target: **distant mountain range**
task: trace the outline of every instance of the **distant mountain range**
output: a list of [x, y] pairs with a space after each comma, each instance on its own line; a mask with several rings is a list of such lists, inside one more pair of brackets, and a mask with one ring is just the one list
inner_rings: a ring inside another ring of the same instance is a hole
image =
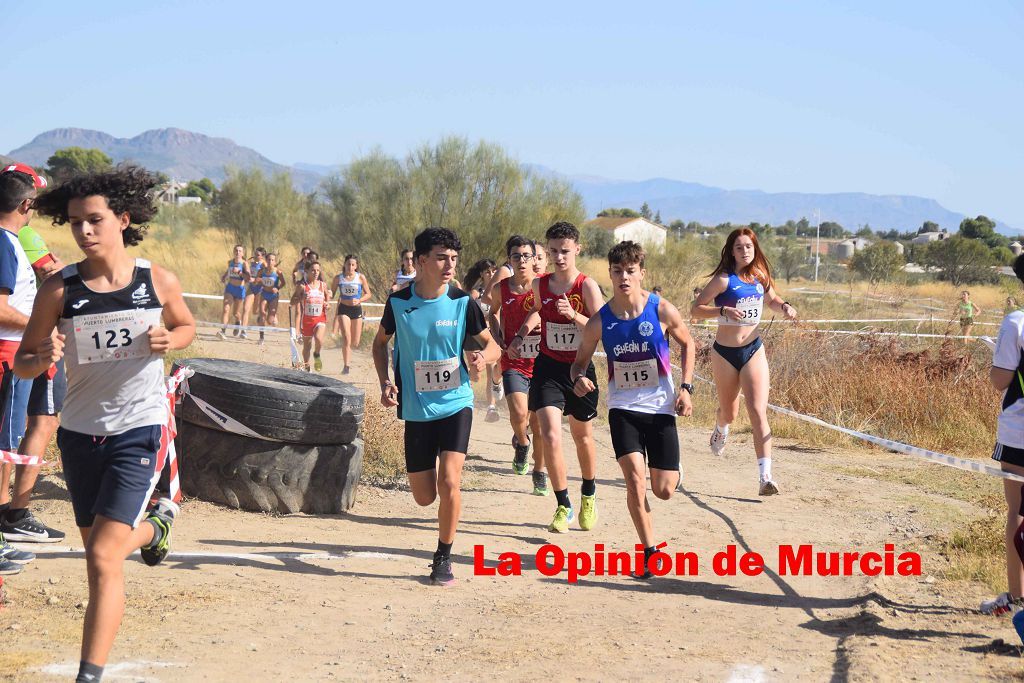
[[275, 163], [250, 148], [241, 146], [226, 138], [216, 138], [176, 128], [159, 129], [146, 131], [132, 138], [117, 138], [99, 131], [75, 128], [61, 128], [42, 133], [27, 144], [12, 151], [6, 155], [34, 166], [45, 166], [47, 159], [59, 149], [74, 146], [99, 149], [116, 161], [134, 161], [147, 168], [164, 172], [170, 177], [181, 180], [197, 180], [206, 176], [219, 185], [226, 177], [226, 167], [258, 168], [269, 174], [282, 171], [290, 172], [297, 187], [307, 191], [314, 189], [322, 178], [317, 174]]
[[[617, 180], [587, 175], [565, 175], [540, 165], [523, 164], [531, 173], [568, 180], [580, 194], [590, 215], [608, 207], [625, 207], [638, 210], [645, 201], [667, 223], [677, 219], [712, 225], [724, 222], [739, 224], [755, 221], [776, 225], [803, 217], [814, 222], [817, 209], [823, 221], [836, 221], [851, 231], [867, 223], [874, 229], [916, 230], [926, 219], [954, 232], [965, 215], [946, 209], [933, 199], [907, 195], [875, 195], [863, 193], [814, 194], [793, 192], [768, 193], [757, 190], [730, 190], [693, 183], [661, 178], [638, 181]], [[271, 161], [254, 150], [239, 145], [226, 138], [216, 138], [176, 128], [150, 130], [131, 138], [117, 138], [99, 131], [74, 128], [61, 128], [42, 133], [29, 143], [8, 153], [8, 157], [36, 166], [45, 166], [47, 159], [58, 149], [73, 146], [100, 149], [117, 162], [130, 160], [183, 181], [208, 177], [219, 184], [226, 178], [225, 167], [258, 168], [269, 174], [281, 171], [290, 171], [297, 189], [311, 192], [326, 175], [340, 170], [340, 166], [300, 163], [290, 167]], [[997, 220], [998, 231], [1015, 237], [1019, 231]]]

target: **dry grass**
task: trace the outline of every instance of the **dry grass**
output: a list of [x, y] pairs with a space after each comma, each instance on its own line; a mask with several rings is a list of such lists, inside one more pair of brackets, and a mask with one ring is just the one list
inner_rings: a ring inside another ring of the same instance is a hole
[[363, 428], [364, 452], [363, 472], [362, 479], [364, 483], [391, 488], [399, 485], [406, 480], [406, 468], [404, 452], [404, 427], [392, 410], [388, 410], [381, 406], [377, 396], [369, 392], [366, 398]]

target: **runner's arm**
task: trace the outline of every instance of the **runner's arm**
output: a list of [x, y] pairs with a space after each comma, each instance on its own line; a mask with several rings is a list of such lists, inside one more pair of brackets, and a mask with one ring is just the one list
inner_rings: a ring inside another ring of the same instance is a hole
[[659, 318], [666, 322], [666, 332], [681, 346], [682, 374], [681, 382], [686, 383], [692, 383], [695, 364], [695, 342], [690, 331], [678, 309], [672, 304], [663, 298], [659, 305]]
[[718, 274], [702, 289], [700, 294], [691, 307], [690, 314], [693, 319], [709, 319], [717, 317], [721, 314], [721, 308], [714, 305], [714, 299], [725, 291], [728, 283], [728, 277], [722, 274]]
[[360, 276], [363, 288], [363, 294], [358, 303], [361, 304], [369, 300], [372, 296], [372, 295], [368, 281], [365, 275], [360, 274]]
[[594, 389], [593, 383], [586, 376], [586, 371], [590, 364], [596, 348], [602, 337], [601, 322], [600, 316], [595, 315], [589, 319], [583, 330], [580, 345], [577, 350], [575, 359], [570, 370], [570, 378], [574, 380], [573, 386], [574, 390], [579, 389], [585, 395]]
[[534, 300], [533, 308], [508, 344], [509, 358], [516, 359], [520, 358], [519, 350], [525, 336], [541, 322], [541, 318], [540, 313], [542, 305], [540, 294], [540, 283], [539, 278], [535, 278], [532, 283], [533, 300]]
[[22, 379], [31, 379], [45, 372], [51, 364], [63, 356], [64, 336], [54, 334], [63, 306], [64, 292], [63, 279], [54, 278], [46, 281], [37, 292], [32, 312], [14, 360], [14, 373]]
[[157, 295], [163, 306], [162, 317], [163, 325], [149, 329], [149, 334], [151, 350], [161, 355], [167, 351], [183, 349], [190, 345], [196, 334], [196, 323], [182, 295], [182, 288], [178, 279], [174, 273], [154, 264], [151, 271]]
[[[593, 278], [587, 277], [584, 281], [582, 287], [583, 298], [585, 306], [585, 310], [590, 311], [592, 316], [603, 307], [605, 301], [603, 295], [599, 286]], [[586, 316], [579, 312], [574, 319], [578, 327], [585, 327], [589, 322], [591, 316]]]
[[766, 290], [765, 295], [767, 306], [772, 310], [780, 312], [788, 319], [796, 319], [797, 315], [797, 311], [792, 305], [785, 301], [778, 295], [774, 286]]
[[388, 298], [378, 329], [371, 346], [371, 352], [381, 392], [380, 403], [386, 407], [391, 407], [397, 405], [397, 388], [391, 381], [389, 373], [389, 362], [388, 343], [396, 331], [395, 320], [390, 297]]

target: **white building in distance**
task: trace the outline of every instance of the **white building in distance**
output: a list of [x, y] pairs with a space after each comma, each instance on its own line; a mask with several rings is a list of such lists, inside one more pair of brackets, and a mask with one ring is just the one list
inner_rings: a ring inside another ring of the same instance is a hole
[[584, 227], [596, 228], [606, 230], [612, 233], [616, 242], [630, 240], [640, 244], [649, 250], [663, 251], [668, 230], [663, 226], [641, 217], [614, 217], [610, 216], [595, 218], [584, 223]]

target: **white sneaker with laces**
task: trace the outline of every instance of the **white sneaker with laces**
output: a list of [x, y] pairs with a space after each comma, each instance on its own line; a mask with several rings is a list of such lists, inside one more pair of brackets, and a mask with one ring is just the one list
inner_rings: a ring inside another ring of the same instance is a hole
[[721, 456], [723, 454], [727, 438], [727, 433], [721, 431], [717, 425], [716, 425], [711, 435], [709, 445], [712, 453], [717, 456]]
[[1020, 608], [1017, 603], [1008, 592], [1004, 592], [992, 599], [984, 601], [980, 604], [979, 611], [987, 615], [997, 616], [1005, 614]]
[[491, 389], [493, 397], [495, 402], [501, 401], [504, 397], [504, 391], [502, 383], [492, 383]]

